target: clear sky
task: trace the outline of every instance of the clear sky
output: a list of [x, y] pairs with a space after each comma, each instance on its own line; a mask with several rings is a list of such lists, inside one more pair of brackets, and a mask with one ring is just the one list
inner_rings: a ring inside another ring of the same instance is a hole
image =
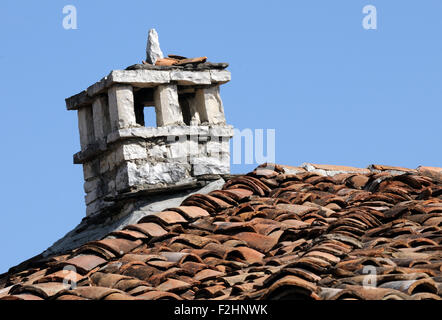
[[[414, 168], [420, 165], [442, 166], [442, 18], [442, 1], [371, 0], [201, 1], [161, 1], [47, 0], [43, 1], [1, 0], [0, 5], [0, 92], [2, 148], [0, 162], [2, 170], [0, 188], [1, 209], [0, 254], [0, 273], [41, 252], [78, 224], [85, 215], [82, 168], [72, 163], [72, 155], [80, 150], [76, 113], [66, 111], [63, 99], [81, 91], [110, 72], [140, 62], [144, 59], [147, 33], [152, 26], [158, 30], [163, 53], [193, 57], [206, 56], [213, 62], [229, 62], [233, 80], [222, 88], [222, 94], [228, 122], [240, 129], [276, 129], [276, 161], [283, 164], [298, 165], [304, 162], [348, 165], [364, 167], [373, 163], [402, 166]], [[63, 29], [63, 6], [74, 4], [78, 14], [78, 30]], [[362, 25], [363, 16], [362, 7], [373, 4], [377, 9], [377, 30], [365, 30]], [[231, 170], [237, 173], [250, 171], [256, 165], [234, 165]]]

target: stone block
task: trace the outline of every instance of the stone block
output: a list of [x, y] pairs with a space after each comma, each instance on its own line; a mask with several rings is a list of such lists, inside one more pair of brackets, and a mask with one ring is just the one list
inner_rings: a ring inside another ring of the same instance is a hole
[[100, 162], [99, 171], [101, 175], [102, 175], [107, 172], [110, 171], [109, 160], [109, 159], [108, 155], [103, 155], [102, 157], [101, 155], [99, 162]]
[[176, 85], [161, 85], [155, 89], [154, 97], [157, 120], [157, 125], [158, 127], [174, 125], [175, 124], [183, 124], [183, 117], [180, 105], [179, 106], [177, 87]]
[[109, 171], [111, 171], [115, 169], [115, 167], [119, 165], [121, 163], [118, 161], [117, 152], [118, 151], [113, 150], [107, 155], [107, 159], [109, 166]]
[[105, 203], [100, 199], [98, 199], [88, 204], [86, 210], [86, 216], [90, 216], [94, 214], [99, 212], [104, 206], [105, 208]]
[[87, 180], [94, 178], [99, 176], [100, 172], [99, 171], [99, 161], [97, 160], [92, 160], [94, 161], [90, 161], [83, 164], [83, 169], [84, 179]]
[[110, 77], [110, 81], [114, 83], [127, 84], [138, 87], [154, 87], [163, 84], [169, 83], [171, 79], [169, 71], [149, 70], [116, 70], [111, 73]]
[[115, 161], [116, 163], [120, 163], [124, 161], [134, 160], [141, 159], [146, 159], [147, 157], [147, 153], [145, 145], [142, 143], [133, 143], [129, 144], [126, 144], [119, 146], [117, 150], [115, 152]]
[[197, 176], [209, 174], [226, 174], [230, 173], [230, 158], [226, 156], [217, 158], [211, 157], [204, 157], [196, 158], [192, 159], [193, 165], [193, 176]]
[[88, 205], [96, 200], [102, 196], [101, 191], [101, 189], [95, 189], [85, 195], [85, 199], [86, 205]]
[[117, 171], [115, 183], [116, 183], [116, 191], [119, 192], [126, 190], [130, 185], [129, 182], [129, 173], [130, 171], [133, 176], [135, 171], [136, 173], [136, 166], [134, 163], [126, 162], [119, 166]]
[[128, 85], [115, 85], [109, 89], [108, 94], [109, 111], [110, 119], [110, 125], [112, 131], [133, 126], [137, 126], [135, 115], [134, 101], [133, 90], [132, 86]]
[[198, 111], [202, 122], [206, 122], [217, 125], [221, 124], [225, 124], [225, 120], [224, 109], [219, 90], [219, 86], [214, 86], [208, 88], [196, 90], [195, 98]]
[[176, 159], [187, 158], [189, 155], [190, 151], [190, 147], [189, 143], [186, 138], [181, 140], [183, 141], [178, 141], [174, 142], [169, 145], [169, 158], [172, 159]]
[[229, 153], [230, 151], [230, 147], [229, 140], [224, 138], [220, 138], [218, 139], [212, 140], [207, 142], [206, 146], [207, 150], [207, 153], [210, 155], [216, 156], [219, 154], [225, 153]]
[[86, 106], [78, 109], [78, 123], [80, 139], [81, 149], [84, 150], [91, 144], [95, 141], [94, 126], [93, 115], [91, 106]]
[[234, 130], [232, 126], [228, 125], [222, 125], [218, 126], [212, 126], [210, 129], [208, 134], [212, 137], [220, 137], [227, 138], [229, 141], [234, 135]]
[[185, 182], [191, 178], [190, 173], [191, 168], [189, 164], [179, 164], [173, 163], [161, 162], [159, 163], [148, 163], [138, 166], [138, 167], [133, 164], [128, 166], [128, 185], [132, 187], [137, 186], [162, 184], [163, 185], [181, 183]]
[[147, 148], [147, 158], [152, 159], [162, 159], [167, 157], [168, 155], [169, 149], [167, 145], [154, 145], [152, 146]]
[[110, 120], [108, 104], [107, 97], [105, 96], [99, 96], [94, 100], [92, 108], [93, 110], [93, 116], [94, 128], [95, 138], [98, 140], [105, 139], [107, 135], [111, 132], [110, 124]]
[[170, 73], [170, 77], [171, 81], [176, 81], [180, 85], [210, 85], [211, 83], [211, 79], [210, 72], [208, 71], [192, 71], [176, 70], [172, 70]]
[[213, 83], [224, 84], [230, 81], [231, 79], [231, 74], [229, 71], [225, 70], [210, 70], [210, 74], [211, 82]]
[[96, 178], [89, 181], [86, 181], [84, 184], [84, 189], [85, 193], [89, 193], [93, 191], [94, 190], [99, 188], [101, 183], [101, 179], [100, 178]]
[[107, 184], [107, 194], [109, 195], [113, 195], [116, 191], [116, 181], [114, 180], [110, 180]]

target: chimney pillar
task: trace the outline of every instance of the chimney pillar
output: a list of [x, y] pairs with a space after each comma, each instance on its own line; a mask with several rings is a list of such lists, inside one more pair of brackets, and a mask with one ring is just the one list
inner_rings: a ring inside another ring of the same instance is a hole
[[135, 114], [134, 100], [133, 89], [131, 85], [120, 85], [118, 84], [111, 87], [108, 92], [109, 110], [110, 120], [110, 124], [112, 132], [117, 130], [135, 126], [137, 126]]
[[220, 89], [218, 85], [207, 88], [201, 89], [196, 90], [196, 96], [195, 96], [198, 112], [201, 118], [201, 122], [206, 122], [217, 125], [226, 123], [223, 104], [220, 95]]
[[168, 84], [166, 85], [161, 85], [156, 88], [154, 96], [156, 113], [157, 119], [157, 126], [159, 127], [177, 124], [183, 124], [183, 117], [181, 108], [179, 103], [177, 86], [173, 84]]

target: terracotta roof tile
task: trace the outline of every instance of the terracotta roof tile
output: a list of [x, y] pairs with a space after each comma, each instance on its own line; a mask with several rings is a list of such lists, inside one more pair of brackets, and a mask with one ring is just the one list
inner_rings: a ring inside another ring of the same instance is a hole
[[182, 291], [191, 287], [189, 283], [182, 281], [174, 279], [169, 279], [167, 280], [156, 287], [156, 290], [167, 292], [175, 292]]
[[21, 294], [13, 295], [13, 294], [0, 298], [0, 300], [33, 300], [43, 300], [45, 299], [39, 296], [25, 293], [26, 294]]
[[111, 238], [108, 238], [98, 241], [91, 242], [89, 245], [91, 245], [105, 249], [111, 252], [117, 256], [119, 256], [131, 251], [132, 250], [142, 244], [141, 240], [132, 241], [125, 239]]
[[374, 164], [369, 166], [369, 168], [372, 170], [387, 171], [391, 171], [408, 172], [416, 172], [416, 170], [414, 169], [410, 169], [401, 167], [384, 165], [378, 165]]
[[198, 272], [198, 273], [194, 275], [195, 280], [200, 281], [205, 281], [213, 279], [215, 279], [224, 275], [224, 273], [215, 270], [209, 269], [205, 269]]
[[169, 292], [155, 291], [151, 291], [137, 296], [137, 299], [142, 300], [183, 300], [183, 299], [175, 294]]
[[71, 265], [75, 267], [79, 272], [84, 274], [88, 272], [98, 266], [105, 264], [107, 261], [101, 257], [95, 255], [81, 254], [65, 261], [58, 263], [63, 266]]
[[[442, 295], [442, 262], [440, 257], [442, 236], [442, 181], [439, 177], [440, 168], [421, 167], [416, 170], [384, 166], [370, 166], [371, 170], [346, 167], [305, 164], [305, 168], [297, 170], [267, 163], [247, 175], [233, 177], [219, 190], [206, 195], [198, 194], [189, 197], [178, 207], [144, 217], [137, 223], [113, 232], [102, 240], [90, 242], [67, 254], [51, 258], [19, 272], [14, 269], [1, 282], [0, 299], [102, 299], [106, 300], [145, 299], [299, 299], [440, 299]], [[377, 273], [377, 287], [369, 289], [364, 287], [366, 265], [374, 267]], [[78, 282], [76, 290], [63, 284], [64, 279]], [[74, 266], [75, 270], [62, 270], [67, 266]]]
[[94, 300], [100, 300], [104, 299], [111, 294], [115, 293], [119, 293], [123, 295], [125, 295], [125, 293], [119, 290], [96, 286], [87, 286], [83, 287], [77, 287], [77, 288], [59, 293], [59, 297], [65, 294], [74, 295], [75, 295], [82, 298]]
[[38, 279], [33, 282], [35, 283], [56, 282], [61, 282], [66, 281], [73, 282], [77, 282], [81, 281], [84, 277], [78, 273], [73, 270], [65, 269], [67, 270], [60, 270], [53, 273], [51, 273], [44, 277]]
[[178, 213], [174, 211], [164, 211], [162, 212], [146, 216], [139, 221], [139, 223], [156, 222], [158, 222], [166, 226], [179, 223], [187, 223], [187, 221], [183, 216]]
[[336, 165], [331, 165], [311, 164], [309, 163], [304, 165], [305, 167], [310, 166], [317, 170], [321, 170], [335, 172], [359, 173], [366, 174], [370, 173], [369, 169], [346, 166]]
[[170, 210], [178, 212], [186, 218], [191, 220], [203, 217], [210, 216], [208, 212], [205, 210], [199, 207], [195, 206], [182, 206], [180, 207], [174, 208], [170, 209]]
[[126, 227], [125, 228], [125, 229], [138, 231], [150, 237], [161, 237], [167, 234], [167, 231], [165, 230], [159, 225], [155, 223], [139, 223], [135, 225], [130, 225]]

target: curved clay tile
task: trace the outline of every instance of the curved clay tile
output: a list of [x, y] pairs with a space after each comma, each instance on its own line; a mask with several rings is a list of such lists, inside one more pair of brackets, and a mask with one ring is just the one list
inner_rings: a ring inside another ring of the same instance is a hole
[[[442, 181], [410, 171], [404, 175], [387, 170], [370, 173], [363, 171], [343, 172], [331, 177], [319, 174], [325, 167], [315, 173], [302, 170], [297, 174], [286, 174], [284, 167], [262, 166], [248, 175], [234, 177], [225, 184], [222, 190], [214, 191], [207, 195], [196, 194], [186, 198], [180, 206], [146, 216], [137, 223], [112, 232], [101, 240], [89, 242], [77, 249], [45, 260], [29, 261], [10, 271], [5, 279], [0, 279], [0, 299], [106, 299], [113, 300], [138, 299], [142, 300], [167, 299], [350, 299], [379, 300], [440, 299], [442, 287], [441, 241], [442, 237]], [[368, 270], [375, 270], [377, 276], [376, 289], [364, 286]], [[67, 277], [77, 284], [76, 288], [62, 282]], [[76, 268], [63, 270], [67, 265]]]
[[271, 300], [275, 299], [302, 300], [318, 300], [320, 299], [317, 293], [318, 289], [314, 284], [310, 282], [295, 276], [288, 275], [273, 283], [263, 296], [262, 299], [267, 299]]
[[82, 273], [84, 274], [97, 267], [98, 266], [105, 264], [107, 261], [101, 257], [96, 255], [86, 254], [80, 254], [72, 258], [65, 261], [59, 263], [60, 267], [69, 266], [74, 266], [78, 272]]
[[159, 222], [161, 225], [166, 226], [174, 224], [187, 223], [188, 221], [182, 216], [178, 213], [174, 211], [164, 211], [158, 213], [152, 214], [144, 217], [137, 223], [147, 223], [151, 222], [156, 223], [154, 222]]
[[136, 297], [138, 300], [184, 300], [175, 294], [170, 292], [153, 291], [150, 291], [140, 295]]
[[160, 237], [165, 236], [168, 232], [164, 229], [158, 224], [154, 223], [137, 223], [139, 224], [126, 226], [124, 229], [138, 231], [149, 237], [153, 238], [156, 237]]

